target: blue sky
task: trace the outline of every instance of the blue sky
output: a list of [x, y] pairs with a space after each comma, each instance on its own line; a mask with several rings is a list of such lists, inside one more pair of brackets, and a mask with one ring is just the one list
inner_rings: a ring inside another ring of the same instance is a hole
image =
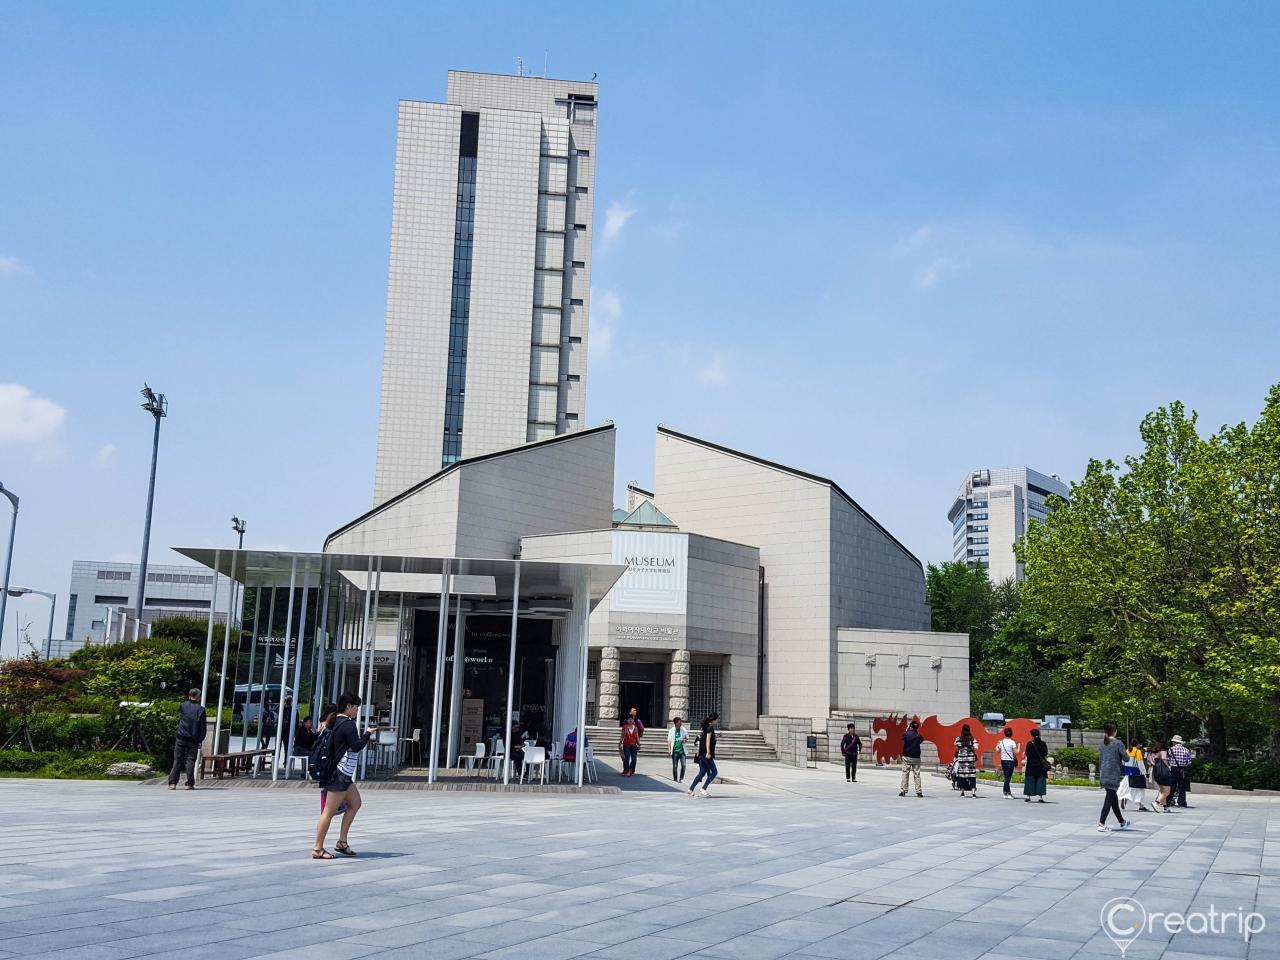
[[[619, 424], [619, 482], [651, 480], [656, 422], [834, 478], [926, 562], [950, 558], [949, 499], [969, 468], [1023, 463], [1075, 480], [1089, 456], [1120, 457], [1134, 449], [1141, 414], [1175, 398], [1199, 410], [1207, 425], [1252, 418], [1279, 372], [1280, 15], [1272, 5], [646, 4], [562, 8], [499, 4], [52, 4], [9, 4], [0, 15], [0, 479], [23, 497], [13, 583], [65, 594], [72, 559], [137, 558], [151, 433], [136, 393], [144, 380], [168, 394], [151, 556], [171, 562], [167, 545], [231, 543], [230, 515], [248, 518], [247, 545], [317, 549], [325, 532], [369, 507], [372, 487], [397, 99], [443, 100], [447, 68], [510, 72], [521, 55], [529, 71], [601, 82], [589, 420]], [[41, 636], [43, 602], [11, 603]]]

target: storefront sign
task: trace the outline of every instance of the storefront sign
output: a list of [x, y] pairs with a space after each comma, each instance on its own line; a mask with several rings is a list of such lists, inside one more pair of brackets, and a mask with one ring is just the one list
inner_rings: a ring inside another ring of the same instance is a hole
[[461, 736], [461, 755], [474, 755], [475, 744], [480, 741], [483, 732], [484, 700], [468, 698], [463, 700], [460, 728]]
[[688, 557], [688, 540], [685, 534], [641, 531], [618, 531], [613, 534], [612, 561], [627, 566], [627, 571], [610, 592], [611, 610], [619, 612], [661, 613], [682, 615], [686, 612]]
[[648, 624], [611, 624], [610, 635], [625, 638], [680, 638], [683, 632], [677, 627]]

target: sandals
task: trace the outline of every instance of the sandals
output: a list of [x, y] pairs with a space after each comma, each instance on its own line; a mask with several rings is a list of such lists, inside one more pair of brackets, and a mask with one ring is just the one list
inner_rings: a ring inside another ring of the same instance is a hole
[[346, 841], [339, 841], [335, 846], [335, 851], [348, 857], [353, 857], [357, 856], [356, 852], [350, 848]]
[[323, 848], [313, 848], [312, 855], [312, 860], [330, 860], [335, 859], [334, 855], [325, 849]]

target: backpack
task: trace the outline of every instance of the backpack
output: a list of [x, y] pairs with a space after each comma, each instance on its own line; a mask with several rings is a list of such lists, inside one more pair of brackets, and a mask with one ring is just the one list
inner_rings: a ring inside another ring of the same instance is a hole
[[310, 752], [307, 766], [308, 778], [322, 784], [330, 782], [337, 767], [339, 760], [335, 753], [331, 726], [327, 727], [318, 737]]

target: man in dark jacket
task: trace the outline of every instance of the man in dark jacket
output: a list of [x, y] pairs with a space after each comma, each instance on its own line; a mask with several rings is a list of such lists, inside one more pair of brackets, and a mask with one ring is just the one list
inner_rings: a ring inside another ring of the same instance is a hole
[[920, 723], [916, 720], [912, 720], [908, 728], [902, 735], [902, 770], [899, 796], [905, 797], [910, 777], [914, 778], [916, 796], [922, 797], [921, 776], [921, 746], [924, 738], [918, 733]]
[[861, 739], [856, 733], [856, 726], [850, 722], [847, 726], [847, 732], [842, 739], [841, 746], [841, 752], [845, 760], [846, 782], [856, 782], [857, 765], [859, 753], [862, 747]]
[[192, 790], [195, 785], [195, 764], [200, 747], [207, 733], [207, 716], [204, 708], [200, 703], [201, 692], [199, 688], [191, 688], [188, 694], [188, 699], [181, 704], [180, 708], [174, 748], [174, 759], [168, 782], [169, 789], [176, 789], [182, 771], [185, 767], [187, 782], [187, 789]]

